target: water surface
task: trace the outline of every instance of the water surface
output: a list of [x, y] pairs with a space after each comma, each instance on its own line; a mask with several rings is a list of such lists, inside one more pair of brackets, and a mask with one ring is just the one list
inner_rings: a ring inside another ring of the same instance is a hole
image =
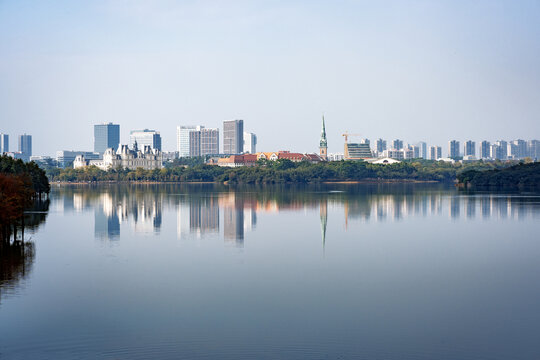
[[40, 217], [39, 226], [25, 232], [26, 248], [2, 249], [2, 276], [0, 284], [0, 359], [171, 359], [186, 358], [255, 359], [528, 359], [540, 357], [540, 197], [534, 194], [462, 193], [442, 185], [327, 185], [313, 186], [231, 187], [216, 185], [130, 185], [54, 187], [48, 212]]

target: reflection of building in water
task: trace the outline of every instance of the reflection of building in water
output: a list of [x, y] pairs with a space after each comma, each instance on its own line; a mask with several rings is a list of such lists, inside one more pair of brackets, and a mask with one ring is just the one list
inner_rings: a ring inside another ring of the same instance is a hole
[[232, 206], [226, 206], [224, 210], [224, 237], [225, 241], [235, 241], [238, 246], [243, 246], [244, 240], [244, 211], [242, 202], [235, 199]]
[[190, 198], [189, 221], [190, 232], [197, 232], [201, 234], [208, 232], [219, 232], [219, 206], [217, 198], [209, 196], [200, 197], [198, 196]]
[[99, 198], [99, 204], [95, 207], [94, 216], [95, 222], [94, 231], [94, 235], [96, 238], [109, 239], [114, 239], [119, 237], [120, 233], [120, 222], [118, 214], [114, 205], [113, 199], [111, 195], [107, 193], [102, 193]]
[[328, 218], [328, 214], [327, 210], [328, 202], [326, 198], [325, 200], [321, 201], [320, 206], [320, 214], [321, 228], [321, 232], [323, 248], [325, 247], [326, 237], [327, 222]]
[[257, 220], [257, 215], [255, 210], [254, 207], [246, 207], [247, 204], [244, 204], [243, 210], [244, 212], [244, 230], [247, 231], [251, 231], [255, 228]]
[[450, 198], [450, 214], [451, 218], [459, 218], [460, 214], [460, 199], [458, 196], [454, 196]]

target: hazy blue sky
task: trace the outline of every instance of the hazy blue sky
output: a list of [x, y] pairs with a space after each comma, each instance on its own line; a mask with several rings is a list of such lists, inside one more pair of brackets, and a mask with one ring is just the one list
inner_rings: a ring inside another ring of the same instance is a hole
[[127, 1], [48, 1], [0, 0], [0, 131], [11, 135], [11, 151], [16, 149], [16, 135], [25, 132], [33, 134], [34, 154], [51, 154], [60, 149], [93, 150], [93, 124], [108, 121], [121, 124], [121, 142], [127, 142], [130, 128], [154, 128], [162, 132], [164, 150], [176, 150], [175, 127], [182, 124], [202, 124], [221, 128], [223, 119], [245, 119], [245, 129], [258, 134], [260, 150], [289, 149], [299, 151], [318, 151], [321, 112], [326, 112], [329, 152], [342, 152], [344, 131], [362, 134], [373, 141], [380, 136], [388, 140], [398, 137], [412, 143], [421, 140], [446, 146], [448, 140], [540, 138], [540, 1]]

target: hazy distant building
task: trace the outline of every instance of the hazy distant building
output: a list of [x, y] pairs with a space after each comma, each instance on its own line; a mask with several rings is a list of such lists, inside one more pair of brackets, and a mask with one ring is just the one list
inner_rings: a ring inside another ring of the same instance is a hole
[[9, 152], [9, 135], [0, 133], [0, 154]]
[[521, 159], [526, 157], [529, 156], [527, 142], [523, 140], [519, 139], [517, 140], [513, 140], [508, 143], [507, 149], [508, 149], [507, 153], [508, 157], [510, 157], [516, 159]]
[[243, 120], [227, 120], [223, 122], [223, 154], [241, 154], [243, 151], [243, 129], [244, 127]]
[[464, 146], [464, 156], [476, 156], [476, 146], [474, 141], [469, 140], [469, 141], [466, 142]]
[[161, 153], [162, 147], [162, 143], [161, 136], [159, 132], [154, 130], [145, 129], [143, 130], [132, 130], [130, 133], [130, 147], [134, 148], [136, 142], [139, 148], [143, 149], [145, 145], [149, 146], [153, 149], [158, 149]]
[[98, 153], [103, 154], [107, 148], [112, 148], [117, 150], [120, 142], [120, 125], [116, 124], [108, 123], [94, 125], [94, 152]]
[[420, 154], [419, 154], [421, 158], [426, 159], [427, 159], [427, 143], [422, 141], [417, 144], [417, 145], [419, 148]]
[[32, 156], [32, 137], [31, 135], [23, 134], [18, 137], [18, 150], [21, 154], [21, 159], [25, 161], [29, 161], [30, 156]]
[[458, 158], [460, 155], [460, 149], [459, 151], [460, 146], [460, 142], [456, 140], [450, 140], [448, 144], [448, 157], [454, 159]]
[[244, 140], [243, 148], [243, 152], [253, 154], [257, 152], [256, 150], [257, 140], [257, 136], [253, 133], [244, 132], [243, 135], [243, 142]]
[[430, 146], [429, 149], [429, 159], [432, 160], [436, 160], [442, 158], [442, 148], [439, 146]]
[[376, 149], [379, 156], [381, 156], [384, 150], [385, 151], [387, 149], [387, 145], [386, 141], [381, 138], [379, 138], [376, 142]]
[[95, 160], [100, 158], [100, 154], [91, 152], [81, 151], [74, 151], [62, 150], [56, 152], [56, 160], [59, 167], [64, 168], [68, 166], [71, 166], [77, 156], [82, 155], [85, 159], [90, 160]]
[[491, 145], [489, 141], [482, 141], [480, 149], [480, 155], [482, 159], [486, 159], [490, 158], [490, 145]]
[[414, 150], [409, 148], [407, 149], [399, 149], [401, 150], [391, 149], [386, 150], [383, 152], [383, 156], [391, 159], [400, 160], [410, 159], [414, 158]]
[[399, 139], [396, 139], [392, 141], [392, 149], [394, 150], [398, 150], [403, 149], [403, 141]]
[[540, 159], [540, 141], [538, 140], [531, 140], [529, 141], [528, 142], [528, 156], [532, 158], [533, 160], [537, 160]]
[[495, 152], [496, 157], [493, 158], [495, 159], [506, 160], [508, 152], [507, 151], [508, 144], [507, 142], [503, 140], [500, 140], [495, 142], [495, 146], [496, 144], [498, 148], [497, 149]]
[[324, 116], [323, 114], [322, 120], [322, 124], [320, 141], [319, 146], [319, 156], [325, 161], [329, 160], [328, 159], [328, 146], [326, 134]]

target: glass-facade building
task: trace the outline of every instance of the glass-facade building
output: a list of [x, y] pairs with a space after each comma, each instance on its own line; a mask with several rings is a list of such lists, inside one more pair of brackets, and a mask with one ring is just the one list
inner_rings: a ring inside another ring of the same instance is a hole
[[29, 161], [30, 157], [31, 155], [32, 157], [32, 136], [30, 135], [24, 134], [19, 136], [18, 141], [18, 150], [21, 154], [21, 159], [25, 161]]
[[160, 133], [154, 130], [145, 129], [143, 130], [132, 130], [130, 133], [130, 147], [133, 148], [136, 142], [138, 149], [142, 150], [146, 144], [152, 148], [152, 149], [156, 149], [160, 151], [162, 150], [162, 144], [161, 137]]
[[98, 124], [94, 125], [94, 152], [103, 154], [107, 148], [112, 148], [116, 151], [118, 149], [120, 141], [120, 125], [116, 124], [108, 123]]
[[0, 154], [9, 152], [9, 135], [7, 134], [0, 134]]

